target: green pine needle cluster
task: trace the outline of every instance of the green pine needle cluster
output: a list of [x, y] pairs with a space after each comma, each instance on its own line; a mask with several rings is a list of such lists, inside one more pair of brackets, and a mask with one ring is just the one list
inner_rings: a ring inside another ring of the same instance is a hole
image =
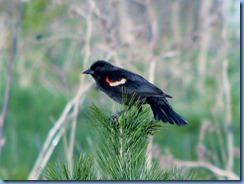
[[94, 165], [94, 161], [90, 155], [85, 154], [81, 154], [79, 158], [74, 160], [72, 168], [69, 164], [62, 162], [57, 162], [53, 164], [49, 164], [46, 169], [42, 172], [42, 176], [44, 179], [51, 180], [95, 180], [97, 179]]
[[135, 108], [126, 109], [124, 114], [121, 115], [118, 121], [109, 119], [103, 112], [93, 105], [91, 108], [92, 114], [94, 117], [98, 117], [96, 120], [99, 126], [97, 126], [97, 130], [99, 133], [99, 141], [97, 141], [97, 149], [96, 156], [99, 169], [101, 172], [102, 179], [109, 180], [149, 180], [154, 179], [156, 180], [165, 178], [159, 178], [162, 174], [160, 170], [155, 169], [155, 166], [148, 168], [146, 160], [146, 150], [148, 143], [148, 137], [156, 131], [161, 125], [161, 123], [153, 122], [147, 109], [143, 110], [138, 115], [138, 110]]
[[154, 135], [162, 126], [162, 122], [158, 122], [153, 120], [147, 107], [138, 112], [137, 106], [124, 106], [125, 112], [116, 119], [112, 119], [96, 106], [92, 104], [91, 109], [91, 117], [96, 129], [95, 148], [93, 157], [82, 153], [78, 161], [74, 162], [72, 170], [67, 164], [59, 164], [49, 165], [46, 170], [43, 171], [43, 175], [45, 179], [56, 180], [184, 180], [182, 179], [189, 180], [189, 177], [181, 174], [181, 171], [177, 170], [171, 171], [162, 170], [155, 161], [148, 163], [147, 147], [149, 142], [148, 137]]

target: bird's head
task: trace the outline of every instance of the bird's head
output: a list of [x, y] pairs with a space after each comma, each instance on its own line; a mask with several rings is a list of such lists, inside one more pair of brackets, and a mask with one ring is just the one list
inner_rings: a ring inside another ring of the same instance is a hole
[[115, 67], [111, 64], [103, 60], [99, 60], [95, 62], [90, 66], [90, 68], [82, 73], [83, 74], [88, 74], [93, 75], [91, 76], [95, 79], [97, 79], [97, 77], [102, 77], [100, 76], [107, 75], [105, 74], [109, 71], [112, 71]]

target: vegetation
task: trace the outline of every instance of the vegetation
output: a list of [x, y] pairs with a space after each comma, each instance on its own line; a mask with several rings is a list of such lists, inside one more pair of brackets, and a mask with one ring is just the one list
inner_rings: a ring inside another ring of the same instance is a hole
[[[176, 112], [182, 115], [190, 124], [185, 128], [162, 123], [159, 130], [150, 143], [152, 160], [157, 165], [156, 170], [179, 174], [179, 180], [182, 173], [191, 168], [195, 177], [185, 177], [181, 179], [212, 180], [235, 180], [240, 178], [240, 30], [239, 1], [218, 1], [204, 0], [200, 1], [176, 0], [153, 1], [149, 0], [127, 0], [123, 1], [113, 0], [104, 1], [96, 0], [82, 1], [78, 0], [70, 1], [54, 0], [8, 1], [0, 0], [0, 133], [0, 179], [8, 180], [31, 179], [76, 179], [89, 179], [101, 177], [102, 179], [129, 179], [149, 176], [150, 172], [139, 177], [130, 177], [125, 173], [121, 176], [115, 173], [110, 173], [104, 159], [110, 159], [105, 154], [111, 154], [100, 148], [97, 140], [101, 140], [106, 127], [101, 117], [108, 117], [118, 111], [118, 105], [101, 92], [97, 90], [92, 79], [80, 73], [86, 69], [97, 59], [104, 59], [140, 74], [174, 97], [170, 101]], [[150, 123], [152, 116], [145, 106], [145, 113], [137, 118], [145, 117]], [[97, 166], [92, 170], [88, 170], [81, 162]], [[93, 103], [100, 108], [93, 107], [92, 112], [97, 114], [89, 115], [90, 107]], [[120, 126], [125, 126], [122, 121], [132, 113], [120, 118]], [[78, 169], [88, 172], [86, 176], [79, 175]], [[158, 179], [173, 179], [172, 174], [168, 178], [160, 174]], [[50, 170], [49, 175], [41, 176], [41, 171]], [[105, 148], [109, 142], [101, 141]], [[180, 168], [178, 172], [173, 172], [174, 168]], [[98, 171], [103, 171], [104, 175], [98, 175]], [[100, 126], [94, 126], [95, 119]], [[140, 146], [134, 149], [146, 149]], [[116, 164], [110, 167], [117, 168]], [[106, 178], [104, 173], [109, 173]]]
[[149, 108], [145, 109], [139, 113], [136, 107], [129, 108], [124, 106], [125, 113], [116, 119], [112, 119], [94, 105], [91, 108], [91, 116], [95, 121], [94, 126], [96, 127], [96, 131], [98, 135], [94, 135], [95, 139], [92, 141], [96, 144], [92, 144], [94, 155], [93, 157], [82, 153], [77, 162], [73, 163], [72, 169], [70, 169], [69, 165], [64, 163], [47, 166], [46, 171], [43, 171], [44, 179], [63, 180], [190, 180], [191, 176], [187, 173], [183, 176], [182, 171], [175, 169], [177, 170], [168, 171], [161, 169], [157, 163], [153, 161], [152, 164], [149, 158], [147, 148], [149, 144], [149, 137], [158, 132], [160, 127], [162, 127], [162, 123], [154, 121], [150, 118]]

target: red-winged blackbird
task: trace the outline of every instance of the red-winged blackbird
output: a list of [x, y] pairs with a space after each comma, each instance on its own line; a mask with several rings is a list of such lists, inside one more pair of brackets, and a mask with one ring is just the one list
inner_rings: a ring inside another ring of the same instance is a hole
[[[129, 71], [122, 68], [117, 67], [103, 60], [99, 60], [93, 63], [89, 69], [83, 72], [83, 74], [89, 74], [93, 77], [97, 84], [98, 88], [114, 100], [119, 103], [128, 103], [135, 95], [137, 100], [142, 101], [150, 105], [156, 120], [161, 120], [164, 122], [168, 122], [172, 124], [176, 123], [179, 126], [185, 125], [188, 123], [182, 117], [175, 112], [169, 104], [166, 98], [172, 98], [170, 95], [166, 94], [161, 90], [154, 85], [149, 82], [141, 76]], [[127, 102], [124, 102], [123, 99], [124, 96], [126, 96]]]

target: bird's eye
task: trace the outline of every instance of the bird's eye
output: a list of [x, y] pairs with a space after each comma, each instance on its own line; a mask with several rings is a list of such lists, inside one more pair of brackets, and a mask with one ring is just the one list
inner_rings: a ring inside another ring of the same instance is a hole
[[95, 71], [103, 71], [103, 68], [99, 67], [95, 68]]

